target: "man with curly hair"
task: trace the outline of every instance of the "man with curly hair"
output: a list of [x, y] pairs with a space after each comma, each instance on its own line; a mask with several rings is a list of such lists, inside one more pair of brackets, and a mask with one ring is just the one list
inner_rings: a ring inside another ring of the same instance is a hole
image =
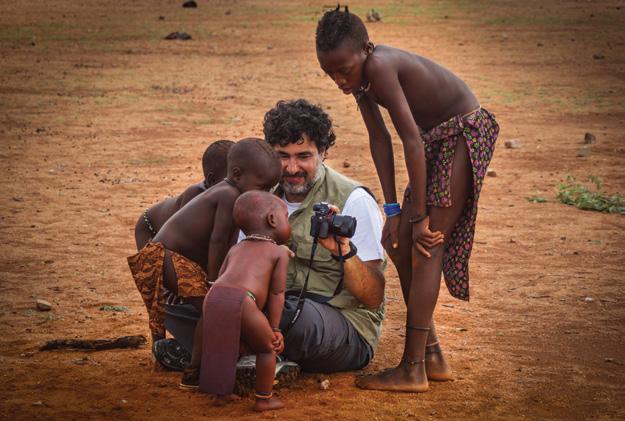
[[[384, 316], [384, 301], [383, 250], [380, 243], [382, 227], [382, 218], [375, 200], [367, 188], [332, 169], [323, 163], [327, 151], [335, 142], [331, 120], [323, 110], [303, 99], [289, 101], [280, 101], [266, 113], [264, 120], [265, 139], [278, 153], [282, 161], [282, 178], [275, 193], [287, 204], [292, 231], [289, 245], [296, 255], [290, 262], [287, 278], [287, 295], [280, 327], [284, 332], [285, 348], [284, 355], [308, 372], [334, 372], [360, 369], [368, 364], [377, 345]], [[333, 237], [318, 240], [321, 246], [315, 252], [309, 276], [308, 272], [313, 244], [310, 230], [314, 204], [323, 201], [336, 206], [336, 211], [356, 218], [358, 226], [352, 239], [339, 237], [340, 246]], [[308, 275], [308, 282], [303, 305], [298, 309], [299, 297]], [[296, 323], [290, 323], [297, 314]]]

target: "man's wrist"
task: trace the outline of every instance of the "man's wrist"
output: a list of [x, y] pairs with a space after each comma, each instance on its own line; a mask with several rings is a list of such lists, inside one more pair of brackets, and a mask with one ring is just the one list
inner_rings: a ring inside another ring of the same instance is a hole
[[343, 250], [341, 250], [341, 256], [336, 255], [332, 254], [331, 255], [332, 258], [337, 261], [345, 261], [354, 256], [357, 254], [357, 248], [350, 240], [349, 245], [349, 250], [347, 253], [343, 253]]

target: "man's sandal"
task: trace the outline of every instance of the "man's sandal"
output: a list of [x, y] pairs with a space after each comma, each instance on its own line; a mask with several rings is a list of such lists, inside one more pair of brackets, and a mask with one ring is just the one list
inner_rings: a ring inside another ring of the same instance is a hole
[[[253, 394], [255, 389], [256, 375], [256, 360], [255, 355], [242, 356], [237, 364], [236, 373], [236, 378], [234, 390], [235, 394], [242, 396], [247, 396]], [[285, 359], [281, 356], [276, 356], [276, 363], [274, 383], [274, 388], [278, 388], [285, 387], [291, 384], [299, 377], [301, 370], [300, 366], [296, 363]]]
[[183, 348], [177, 340], [172, 338], [173, 339], [160, 339], [153, 342], [152, 348], [152, 352], [156, 361], [169, 370], [178, 371], [183, 371], [185, 367], [189, 364], [191, 358], [191, 354]]

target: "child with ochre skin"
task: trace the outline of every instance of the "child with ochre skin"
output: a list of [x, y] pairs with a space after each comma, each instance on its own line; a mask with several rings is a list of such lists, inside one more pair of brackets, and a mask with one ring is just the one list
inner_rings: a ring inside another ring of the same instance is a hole
[[[370, 40], [362, 20], [355, 15], [337, 8], [324, 14], [317, 27], [316, 40], [317, 57], [321, 67], [344, 93], [354, 96], [369, 134], [370, 148], [385, 198], [384, 209], [387, 217], [382, 236], [382, 242], [398, 271], [407, 314], [404, 352], [399, 366], [376, 374], [358, 378], [358, 386], [369, 389], [420, 392], [428, 390], [428, 380], [446, 381], [453, 377], [444, 358], [434, 329], [433, 314], [438, 297], [441, 272], [451, 294], [456, 298], [469, 300], [468, 260], [471, 252], [479, 194], [499, 130], [493, 115], [483, 108], [466, 84], [446, 68], [424, 57], [384, 45], [374, 45]], [[380, 111], [380, 105], [387, 110], [402, 142], [409, 181], [401, 207], [397, 202], [392, 142]]]
[[232, 212], [235, 201], [242, 193], [252, 190], [269, 190], [278, 183], [281, 175], [281, 164], [277, 153], [263, 139], [249, 138], [238, 142], [231, 147], [228, 156], [227, 178], [197, 196], [172, 216], [150, 242], [136, 254], [127, 258], [134, 279], [148, 310], [150, 328], [154, 342], [165, 337], [164, 310], [166, 296], [172, 295], [194, 306], [201, 313], [203, 301], [211, 283], [216, 280], [223, 261], [230, 247], [235, 244], [239, 231], [233, 221]]
[[[240, 243], [231, 248], [221, 268], [219, 276], [204, 300], [203, 314], [197, 325], [199, 333], [195, 337], [191, 364], [185, 369], [181, 383], [181, 389], [194, 389], [198, 384], [201, 391], [216, 395], [215, 405], [237, 398], [232, 394], [239, 350], [239, 342], [243, 342], [248, 350], [256, 354], [256, 397], [255, 410], [262, 411], [283, 408], [283, 403], [272, 394], [276, 357], [284, 348], [284, 341], [279, 325], [284, 303], [287, 270], [290, 253], [286, 247], [279, 247], [289, 239], [291, 232], [286, 205], [276, 196], [266, 192], [252, 191], [243, 194], [236, 200], [233, 213], [234, 222], [246, 236]], [[233, 336], [225, 333], [241, 332]], [[206, 327], [202, 320], [208, 321]]]
[[171, 197], [157, 203], [149, 208], [145, 209], [137, 221], [135, 228], [135, 237], [137, 250], [141, 250], [158, 232], [168, 219], [176, 212], [197, 195], [205, 191], [212, 186], [223, 179], [226, 175], [227, 161], [227, 155], [230, 147], [235, 143], [229, 140], [218, 140], [209, 145], [205, 151], [202, 158], [202, 163], [204, 178], [202, 182], [196, 183], [190, 186], [182, 193], [176, 197]]

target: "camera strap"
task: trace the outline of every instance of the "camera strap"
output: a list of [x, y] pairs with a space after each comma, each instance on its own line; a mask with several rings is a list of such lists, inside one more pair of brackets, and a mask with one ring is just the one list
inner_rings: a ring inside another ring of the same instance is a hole
[[295, 313], [293, 317], [283, 331], [283, 335], [285, 335], [297, 321], [302, 311], [305, 301], [305, 295], [307, 290], [308, 282], [310, 274], [312, 268], [313, 260], [317, 248], [318, 242], [318, 238], [314, 237], [311, 249], [311, 255], [309, 261], [309, 265], [307, 274], [302, 288], [298, 297], [298, 301]]
[[[294, 316], [289, 322], [289, 323], [283, 331], [284, 336], [288, 332], [298, 319], [303, 309], [306, 297], [309, 278], [312, 267], [314, 256], [315, 255], [318, 243], [318, 238], [314, 237], [313, 243], [311, 249], [311, 253], [308, 270], [303, 286], [299, 293], [297, 305]], [[336, 288], [333, 294], [333, 297], [339, 294], [343, 290], [344, 280], [344, 263], [342, 257], [341, 242], [335, 237], [338, 245], [340, 272], [340, 278]]]

